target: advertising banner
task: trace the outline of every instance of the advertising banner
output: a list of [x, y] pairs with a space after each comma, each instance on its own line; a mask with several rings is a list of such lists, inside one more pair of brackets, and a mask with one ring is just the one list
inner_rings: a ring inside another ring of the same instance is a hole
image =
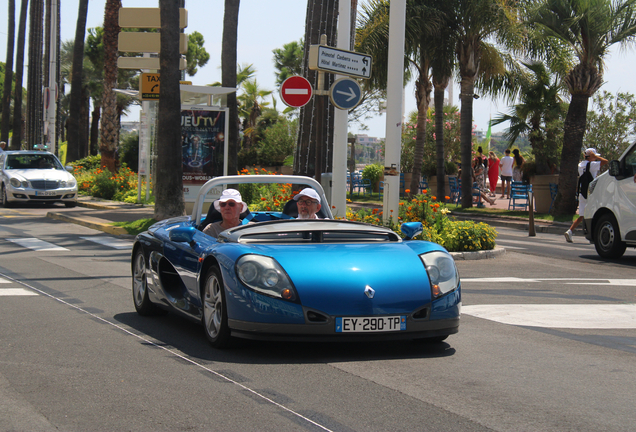
[[226, 133], [228, 120], [227, 109], [200, 107], [182, 107], [181, 115], [183, 179], [184, 199], [188, 203], [194, 201], [201, 186], [211, 178], [224, 175], [227, 171]]

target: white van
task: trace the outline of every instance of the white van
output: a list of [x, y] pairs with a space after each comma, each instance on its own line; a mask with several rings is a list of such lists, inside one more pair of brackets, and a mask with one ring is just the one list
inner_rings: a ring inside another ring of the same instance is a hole
[[584, 214], [584, 229], [585, 237], [595, 244], [597, 254], [603, 258], [620, 258], [624, 253], [627, 246], [636, 247], [636, 184], [635, 180], [636, 168], [636, 141], [624, 152], [620, 159], [611, 161], [607, 172], [597, 177], [589, 186], [587, 203]]

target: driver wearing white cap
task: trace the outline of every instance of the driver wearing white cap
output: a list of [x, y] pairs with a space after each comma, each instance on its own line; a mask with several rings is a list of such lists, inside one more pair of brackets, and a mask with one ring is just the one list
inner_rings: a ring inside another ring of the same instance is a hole
[[319, 195], [314, 189], [310, 188], [305, 188], [293, 198], [298, 204], [298, 219], [320, 219], [315, 214], [321, 209], [321, 200]]

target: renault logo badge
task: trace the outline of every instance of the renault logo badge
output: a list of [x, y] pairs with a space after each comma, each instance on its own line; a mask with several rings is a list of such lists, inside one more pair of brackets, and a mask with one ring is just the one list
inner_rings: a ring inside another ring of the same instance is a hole
[[374, 290], [368, 285], [366, 285], [364, 291], [365, 295], [370, 299], [372, 299], [373, 298], [375, 294], [375, 290]]

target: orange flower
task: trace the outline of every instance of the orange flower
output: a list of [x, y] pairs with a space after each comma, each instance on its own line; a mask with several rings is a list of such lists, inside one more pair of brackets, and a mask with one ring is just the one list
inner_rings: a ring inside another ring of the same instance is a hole
[[450, 197], [449, 196], [445, 196], [445, 200], [450, 200]]
[[271, 208], [268, 206], [266, 207], [267, 211], [271, 211]]
[[431, 199], [435, 201], [437, 198], [434, 196], [432, 196]]
[[266, 198], [264, 197], [261, 198], [262, 201], [266, 201]]
[[410, 189], [405, 189], [405, 193], [409, 194], [411, 192]]

